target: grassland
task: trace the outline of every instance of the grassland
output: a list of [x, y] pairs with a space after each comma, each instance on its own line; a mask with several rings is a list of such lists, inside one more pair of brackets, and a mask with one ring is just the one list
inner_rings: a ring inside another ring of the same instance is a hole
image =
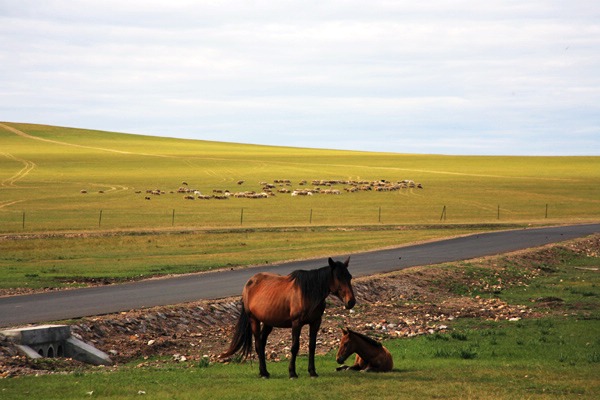
[[[171, 139], [26, 124], [3, 123], [0, 128], [0, 284], [4, 288], [62, 287], [95, 279], [121, 280], [142, 276], [177, 273], [355, 251], [509, 226], [600, 221], [600, 157], [461, 157], [285, 148]], [[598, 316], [600, 292], [597, 272], [572, 267], [598, 267], [598, 256], [567, 260], [527, 286], [518, 286], [499, 295], [506, 301], [521, 304], [540, 297], [560, 296], [564, 301], [547, 318], [513, 323], [476, 320], [454, 321], [450, 333], [385, 342], [396, 359], [396, 370], [389, 374], [337, 374], [333, 353], [317, 359], [320, 378], [288, 381], [286, 362], [270, 364], [271, 381], [256, 379], [256, 364], [165, 363], [163, 367], [137, 367], [146, 360], [138, 360], [115, 371], [77, 372], [66, 375], [31, 376], [0, 380], [0, 397], [8, 399], [37, 398], [139, 398], [144, 394], [154, 399], [243, 398], [461, 398], [600, 398], [600, 384], [597, 377], [600, 350]], [[259, 182], [277, 179], [302, 180], [322, 179], [391, 180], [412, 179], [425, 188], [385, 193], [365, 192], [335, 196], [292, 197], [287, 194], [260, 200], [244, 199], [185, 201], [180, 194], [169, 194], [185, 182], [206, 194], [215, 189], [260, 190]], [[162, 189], [166, 193], [144, 201], [146, 189]], [[306, 358], [299, 359], [298, 370], [306, 371]], [[439, 221], [445, 206], [445, 220]]]
[[107, 234], [66, 237], [62, 235], [37, 237], [24, 240], [0, 240], [0, 290], [13, 288], [30, 289], [77, 287], [93, 283], [104, 283], [138, 279], [169, 274], [178, 274], [226, 268], [273, 263], [277, 261], [329, 256], [426, 240], [480, 230], [490, 230], [489, 226], [467, 228], [417, 227], [410, 229], [369, 229], [365, 227], [358, 229], [303, 228], [285, 229], [243, 229], [227, 231], [173, 232], [149, 232], [142, 234]]
[[[162, 138], [36, 125], [3, 123], [0, 127], [0, 233], [110, 229], [262, 227], [422, 224], [439, 223], [445, 205], [445, 223], [548, 223], [600, 220], [600, 157], [489, 157], [395, 154], [274, 147]], [[242, 199], [199, 201], [184, 200], [180, 194], [170, 194], [185, 182], [194, 189], [210, 194], [216, 189], [233, 191], [244, 190], [262, 191], [260, 182], [272, 182], [278, 179], [289, 179], [294, 190], [301, 180], [325, 179], [336, 180], [396, 181], [407, 179], [422, 183], [424, 189], [409, 189], [386, 193], [364, 192], [338, 195], [293, 197], [288, 194], [262, 200]], [[166, 193], [144, 201], [147, 189], [160, 189]]]
[[[114, 371], [79, 372], [63, 375], [30, 376], [0, 380], [0, 389], [4, 399], [40, 398], [49, 399], [65, 399], [86, 397], [123, 399], [138, 398], [143, 395], [156, 399], [268, 399], [291, 398], [339, 399], [353, 398], [410, 399], [435, 398], [460, 399], [597, 399], [600, 395], [600, 384], [597, 373], [600, 360], [600, 314], [600, 276], [592, 266], [598, 266], [599, 258], [597, 252], [589, 255], [565, 252], [564, 257], [543, 260], [544, 269], [526, 285], [517, 285], [492, 295], [512, 304], [525, 304], [546, 316], [538, 319], [523, 319], [519, 321], [499, 321], [463, 318], [452, 321], [449, 332], [385, 341], [395, 360], [395, 371], [385, 374], [335, 372], [336, 363], [333, 352], [317, 358], [317, 365], [320, 375], [317, 380], [306, 377], [306, 357], [298, 359], [299, 380], [288, 380], [287, 362], [269, 362], [271, 380], [257, 379], [257, 363], [209, 364], [197, 361], [180, 363], [135, 361]], [[549, 296], [562, 298], [551, 306], [531, 300]], [[466, 267], [455, 265], [457, 275]]]
[[[275, 147], [164, 138], [28, 124], [0, 123], [0, 289], [56, 287], [85, 284], [91, 280], [124, 280], [150, 276], [339, 254], [485, 230], [527, 225], [599, 221], [600, 213], [600, 157], [480, 157], [378, 153]], [[292, 191], [303, 180], [334, 180], [397, 181], [408, 179], [423, 184], [423, 189], [412, 188], [389, 192], [343, 192], [344, 185], [336, 185], [342, 195], [291, 196], [283, 193], [267, 199], [185, 200], [181, 193], [173, 193], [186, 182], [188, 187], [211, 195], [213, 190], [262, 191], [262, 183], [281, 179], [290, 179]], [[163, 190], [163, 195], [146, 195], [146, 190]]]

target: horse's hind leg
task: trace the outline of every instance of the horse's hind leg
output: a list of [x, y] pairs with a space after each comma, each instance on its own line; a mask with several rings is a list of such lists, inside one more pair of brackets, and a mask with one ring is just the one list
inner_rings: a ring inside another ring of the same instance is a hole
[[[255, 318], [251, 318], [251, 325], [253, 334], [255, 341], [255, 349], [257, 353], [259, 360], [259, 376], [265, 378], [269, 378], [270, 374], [268, 372], [266, 367], [265, 348], [262, 337], [261, 332], [261, 326], [260, 321], [256, 320]], [[266, 343], [266, 335], [264, 341]]]
[[269, 334], [273, 331], [273, 327], [269, 325], [267, 325], [263, 323], [261, 334], [261, 343], [264, 354], [266, 351], [266, 347], [267, 341]]

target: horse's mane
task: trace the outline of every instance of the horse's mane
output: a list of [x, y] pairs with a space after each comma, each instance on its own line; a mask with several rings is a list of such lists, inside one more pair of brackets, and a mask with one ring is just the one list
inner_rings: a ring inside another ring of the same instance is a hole
[[326, 266], [321, 268], [312, 270], [298, 270], [294, 271], [288, 275], [289, 279], [295, 283], [300, 289], [302, 293], [304, 301], [305, 301], [316, 306], [322, 302], [326, 298], [329, 293], [329, 289], [331, 277], [331, 270], [329, 266]]
[[382, 343], [370, 337], [360, 333], [348, 329], [348, 332], [359, 337], [365, 341], [369, 344], [374, 346], [377, 347], [382, 347]]

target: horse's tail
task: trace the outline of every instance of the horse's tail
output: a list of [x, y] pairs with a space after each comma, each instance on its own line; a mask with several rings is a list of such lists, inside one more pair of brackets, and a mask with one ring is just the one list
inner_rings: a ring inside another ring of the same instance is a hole
[[252, 350], [252, 340], [253, 336], [249, 317], [242, 302], [242, 306], [239, 318], [236, 324], [234, 335], [230, 346], [228, 350], [219, 356], [219, 358], [226, 358], [231, 356], [241, 349], [241, 354], [244, 359], [248, 357]]

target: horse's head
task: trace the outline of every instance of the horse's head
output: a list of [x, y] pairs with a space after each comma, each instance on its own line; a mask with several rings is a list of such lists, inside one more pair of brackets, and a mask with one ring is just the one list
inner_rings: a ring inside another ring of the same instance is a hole
[[350, 257], [344, 262], [334, 261], [333, 259], [329, 258], [328, 262], [331, 269], [333, 279], [331, 280], [330, 287], [330, 292], [344, 302], [346, 309], [350, 309], [353, 308], [356, 302], [351, 283], [352, 276], [348, 270], [348, 268]]
[[350, 332], [346, 329], [342, 328], [343, 335], [341, 339], [339, 348], [336, 356], [336, 360], [338, 364], [343, 364], [348, 357], [355, 352], [354, 348], [353, 343], [350, 338]]

